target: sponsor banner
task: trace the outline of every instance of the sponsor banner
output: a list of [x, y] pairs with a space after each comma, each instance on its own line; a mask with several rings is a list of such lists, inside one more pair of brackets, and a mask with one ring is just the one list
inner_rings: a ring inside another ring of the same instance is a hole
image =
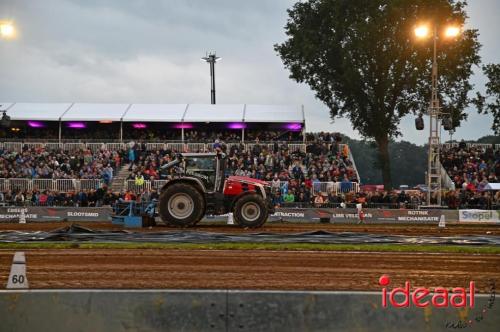
[[[364, 209], [365, 217], [365, 222], [392, 223], [427, 223], [438, 224], [442, 215], [444, 215], [447, 222], [458, 222], [458, 211], [454, 210], [405, 210], [389, 209], [385, 210], [379, 209]], [[277, 209], [275, 214], [271, 216], [270, 220], [309, 221], [315, 221], [321, 218], [330, 217], [331, 222], [354, 222], [358, 221], [358, 213], [356, 209], [317, 209], [313, 208], [307, 209]]]
[[[0, 207], [0, 222], [18, 222], [21, 212], [24, 211], [27, 222], [67, 221], [109, 221], [113, 210], [109, 207], [79, 207]], [[386, 223], [423, 223], [438, 224], [441, 216], [445, 216], [446, 222], [459, 222], [459, 210], [426, 210], [364, 209], [365, 215], [365, 222]], [[312, 222], [317, 222], [321, 218], [330, 218], [331, 222], [358, 222], [358, 214], [356, 209], [282, 208], [278, 208], [274, 214], [270, 215], [269, 221]], [[466, 210], [460, 210], [460, 222], [499, 222], [499, 216], [498, 211]], [[220, 221], [227, 220], [227, 215], [221, 216], [207, 216], [203, 219], [209, 221]]]
[[500, 223], [500, 210], [487, 210], [470, 209], [466, 210], [459, 210], [459, 221], [462, 222], [487, 223]]
[[24, 212], [27, 223], [28, 222], [67, 221], [106, 221], [110, 220], [112, 209], [109, 207], [102, 207], [98, 208], [92, 207], [14, 207], [0, 207], [0, 222], [18, 222], [21, 213]]

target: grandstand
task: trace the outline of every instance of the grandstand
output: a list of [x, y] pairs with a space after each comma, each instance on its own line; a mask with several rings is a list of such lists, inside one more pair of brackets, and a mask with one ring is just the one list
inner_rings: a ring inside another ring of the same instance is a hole
[[[77, 103], [55, 104], [3, 103], [12, 121], [9, 129], [2, 132], [4, 137], [0, 141], [0, 200], [17, 204], [92, 205], [109, 204], [125, 196], [140, 200], [157, 196], [157, 191], [169, 178], [160, 173], [159, 168], [179, 152], [212, 152], [218, 141], [224, 142], [228, 159], [227, 175], [242, 175], [270, 181], [277, 193], [275, 202], [276, 206], [303, 207], [313, 206], [336, 207], [343, 203], [351, 204], [362, 203], [368, 206], [389, 208], [410, 207], [416, 208], [424, 203], [423, 194], [421, 190], [361, 192], [360, 177], [349, 147], [341, 143], [338, 135], [326, 133], [305, 134], [306, 120], [302, 107], [253, 105], [131, 104], [83, 104]], [[490, 192], [486, 186], [490, 183], [497, 183], [500, 175], [500, 146], [488, 144], [457, 143], [443, 145], [441, 161], [444, 188], [448, 189], [443, 202], [451, 208], [490, 208], [500, 203], [498, 192]]]
[[[229, 165], [227, 174], [246, 175], [269, 181], [279, 180], [277, 205], [288, 203], [310, 203], [315, 196], [359, 191], [359, 176], [350, 150], [333, 135], [327, 134], [304, 135], [306, 122], [303, 108], [291, 106], [242, 105], [140, 104], [55, 104], [3, 103], [4, 107], [12, 121], [0, 143], [0, 188], [4, 201], [12, 200], [17, 204], [102, 204], [106, 196], [110, 202], [131, 194], [140, 199], [155, 193], [168, 179], [159, 173], [159, 167], [170, 161], [176, 152], [202, 152], [213, 151], [216, 140], [225, 142]], [[97, 194], [99, 198], [88, 199]], [[106, 193], [100, 191], [104, 186]]]
[[444, 144], [441, 153], [441, 162], [448, 180], [450, 190], [445, 194], [445, 203], [451, 208], [463, 207], [468, 208], [491, 209], [498, 206], [500, 201], [500, 191], [494, 190], [500, 181], [500, 145], [496, 144], [482, 144], [461, 142]]

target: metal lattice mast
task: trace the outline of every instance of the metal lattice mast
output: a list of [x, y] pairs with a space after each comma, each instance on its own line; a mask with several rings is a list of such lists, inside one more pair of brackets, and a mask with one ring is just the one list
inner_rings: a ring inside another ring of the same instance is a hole
[[428, 186], [427, 199], [427, 205], [431, 205], [431, 197], [435, 194], [437, 201], [437, 205], [441, 206], [441, 191], [442, 187], [441, 180], [440, 145], [440, 110], [438, 94], [438, 75], [437, 52], [437, 27], [434, 25], [433, 50], [432, 81], [432, 89], [430, 106], [429, 111], [430, 120], [429, 122], [430, 126], [429, 143], [428, 161], [427, 182]]

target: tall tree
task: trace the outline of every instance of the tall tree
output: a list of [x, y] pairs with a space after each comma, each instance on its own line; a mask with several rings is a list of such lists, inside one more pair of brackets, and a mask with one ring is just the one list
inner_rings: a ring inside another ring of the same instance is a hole
[[[425, 111], [429, 104], [431, 89], [432, 42], [430, 38], [425, 41], [417, 41], [413, 36], [414, 27], [418, 22], [426, 21], [437, 26], [441, 32], [446, 23], [463, 25], [467, 17], [464, 1], [437, 0], [309, 0], [296, 3], [288, 12], [289, 18], [285, 28], [288, 40], [274, 46], [294, 80], [307, 83], [315, 93], [317, 98], [329, 107], [331, 118], [346, 116], [350, 119], [352, 126], [366, 138], [375, 140], [384, 184], [387, 188], [391, 188], [391, 180], [388, 143], [391, 139], [401, 134], [398, 127], [401, 118], [410, 113]], [[443, 110], [452, 113], [455, 126], [467, 115], [462, 111], [469, 103], [468, 93], [472, 88], [469, 78], [472, 73], [472, 65], [480, 62], [477, 30], [465, 30], [454, 41], [441, 39], [438, 44], [439, 82], [439, 95]]]
[[483, 71], [489, 80], [486, 84], [486, 96], [484, 96], [477, 92], [477, 97], [474, 101], [480, 113], [490, 114], [493, 115], [493, 120], [492, 129], [496, 135], [500, 135], [500, 64], [489, 64], [482, 67]]

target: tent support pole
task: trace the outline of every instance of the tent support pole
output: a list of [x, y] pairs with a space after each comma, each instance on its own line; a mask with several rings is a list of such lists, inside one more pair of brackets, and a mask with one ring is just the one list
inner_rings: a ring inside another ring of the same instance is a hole
[[61, 125], [61, 119], [59, 122], [58, 138], [58, 142], [61, 143], [62, 130]]
[[245, 137], [245, 128], [242, 128], [242, 143], [244, 143]]
[[306, 126], [305, 122], [304, 122], [302, 130], [303, 140], [304, 145], [306, 142]]
[[120, 130], [119, 137], [121, 144], [123, 141], [123, 121], [121, 121], [120, 124]]
[[183, 144], [184, 142], [184, 129], [182, 125], [181, 130], [181, 138]]

